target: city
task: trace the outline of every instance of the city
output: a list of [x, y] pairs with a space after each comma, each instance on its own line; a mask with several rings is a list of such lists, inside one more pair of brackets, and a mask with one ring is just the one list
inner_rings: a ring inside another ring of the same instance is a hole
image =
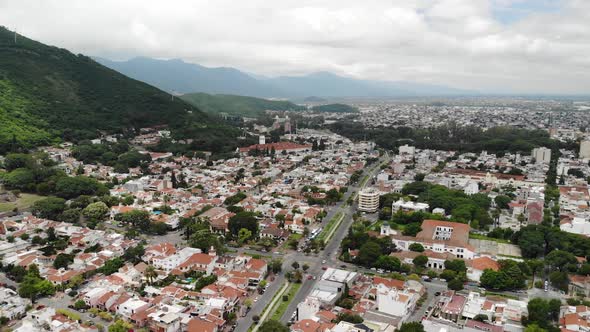
[[175, 2], [106, 1], [102, 3], [7, 1], [0, 12], [0, 331], [117, 332], [589, 332], [590, 318], [590, 110], [587, 15], [590, 5], [582, 1], [480, 0], [375, 1], [374, 5], [348, 1], [289, 2]]

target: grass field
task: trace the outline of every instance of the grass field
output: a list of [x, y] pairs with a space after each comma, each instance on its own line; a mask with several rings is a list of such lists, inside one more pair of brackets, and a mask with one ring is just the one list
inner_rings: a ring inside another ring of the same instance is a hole
[[0, 212], [12, 211], [16, 206], [19, 210], [23, 210], [28, 208], [34, 203], [39, 200], [44, 198], [44, 196], [38, 196], [40, 195], [22, 193], [18, 199], [14, 202], [0, 203]]
[[273, 320], [280, 320], [283, 315], [287, 309], [288, 306], [293, 299], [293, 298], [298, 291], [302, 284], [300, 283], [291, 283], [288, 290], [282, 295], [286, 295], [288, 296], [288, 300], [283, 302], [282, 298], [278, 301], [279, 305], [272, 309], [274, 309], [274, 311], [270, 319]]
[[328, 223], [322, 231], [318, 236], [317, 239], [320, 240], [324, 240], [324, 241], [328, 240], [327, 236], [331, 233], [334, 228], [337, 227], [343, 218], [345, 212], [339, 211]]
[[475, 239], [492, 241], [500, 243], [505, 243], [507, 244], [511, 242], [509, 241], [504, 239], [500, 239], [488, 237], [482, 234], [470, 233], [469, 236], [469, 238]]

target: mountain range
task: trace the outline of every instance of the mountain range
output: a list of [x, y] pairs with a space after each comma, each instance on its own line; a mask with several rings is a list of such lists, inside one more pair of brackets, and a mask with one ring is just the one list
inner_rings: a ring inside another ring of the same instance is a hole
[[180, 94], [199, 92], [214, 94], [228, 94], [270, 98], [279, 98], [302, 99], [310, 96], [339, 98], [352, 97], [372, 97], [441, 96], [474, 95], [478, 92], [437, 85], [399, 81], [386, 81], [364, 80], [340, 76], [329, 72], [318, 72], [302, 76], [281, 76], [272, 78], [246, 73], [234, 68], [222, 67], [212, 68], [186, 62], [180, 59], [162, 60], [144, 57], [138, 57], [125, 61], [114, 61], [102, 58], [94, 58], [100, 63], [133, 78], [147, 83], [169, 92]]

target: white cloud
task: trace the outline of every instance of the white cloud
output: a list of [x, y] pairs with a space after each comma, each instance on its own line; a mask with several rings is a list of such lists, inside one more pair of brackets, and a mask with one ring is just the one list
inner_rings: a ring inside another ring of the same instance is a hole
[[301, 74], [322, 70], [363, 78], [427, 82], [492, 92], [589, 93], [590, 81], [589, 41], [590, 0], [563, 0], [562, 8], [556, 12], [533, 12], [508, 25], [498, 21], [493, 9], [509, 10], [513, 4], [523, 5], [526, 0], [377, 0], [361, 2], [357, 0], [283, 0], [279, 1], [255, 0], [242, 1], [228, 0], [204, 1], [106, 0], [96, 1], [55, 0], [0, 0], [0, 23], [40, 41], [86, 54], [122, 58], [139, 55], [163, 58], [180, 58], [205, 65], [228, 66], [267, 75]]

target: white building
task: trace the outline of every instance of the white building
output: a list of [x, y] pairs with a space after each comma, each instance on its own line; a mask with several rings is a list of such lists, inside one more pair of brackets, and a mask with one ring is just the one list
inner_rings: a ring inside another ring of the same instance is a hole
[[8, 288], [0, 288], [0, 297], [2, 300], [0, 304], [0, 317], [6, 317], [11, 320], [24, 316], [26, 313], [26, 308], [30, 303], [29, 299], [24, 299], [19, 296], [16, 292]]
[[133, 315], [137, 313], [145, 310], [149, 307], [149, 303], [138, 299], [133, 299], [133, 298], [126, 301], [119, 305], [117, 309], [117, 313], [127, 318], [129, 318]]
[[585, 141], [581, 141], [580, 146], [579, 158], [585, 159], [590, 158], [590, 141], [584, 140]]
[[318, 298], [314, 297], [308, 296], [305, 300], [297, 305], [297, 320], [300, 321], [306, 319], [310, 319], [314, 318], [316, 313], [320, 310], [321, 302]]
[[377, 310], [398, 317], [408, 317], [415, 306], [418, 298], [416, 294], [398, 290], [395, 288], [390, 288], [380, 283], [377, 287]]
[[369, 189], [364, 189], [359, 192], [358, 197], [358, 208], [360, 211], [372, 213], [377, 211], [379, 207], [379, 198], [380, 196], [378, 191], [373, 188], [367, 188]]
[[190, 257], [194, 254], [201, 253], [201, 250], [196, 248], [186, 247], [181, 250], [175, 254], [159, 258], [154, 258], [152, 264], [155, 268], [164, 270], [168, 273], [179, 265], [184, 262]]
[[405, 212], [412, 212], [421, 211], [426, 212], [429, 208], [429, 204], [425, 203], [421, 203], [410, 201], [404, 201], [403, 199], [399, 199], [399, 200], [393, 203], [392, 206], [392, 211], [394, 212], [400, 210], [404, 211]]
[[399, 154], [401, 155], [406, 154], [412, 156], [414, 156], [415, 152], [415, 147], [411, 146], [407, 145], [400, 146], [399, 149]]
[[590, 222], [583, 218], [579, 217], [576, 217], [572, 219], [574, 220], [562, 222], [560, 226], [560, 230], [566, 232], [588, 236], [590, 235]]
[[532, 157], [535, 158], [536, 163], [542, 163], [549, 164], [551, 160], [551, 150], [545, 147], [541, 147], [533, 149], [532, 153]]

